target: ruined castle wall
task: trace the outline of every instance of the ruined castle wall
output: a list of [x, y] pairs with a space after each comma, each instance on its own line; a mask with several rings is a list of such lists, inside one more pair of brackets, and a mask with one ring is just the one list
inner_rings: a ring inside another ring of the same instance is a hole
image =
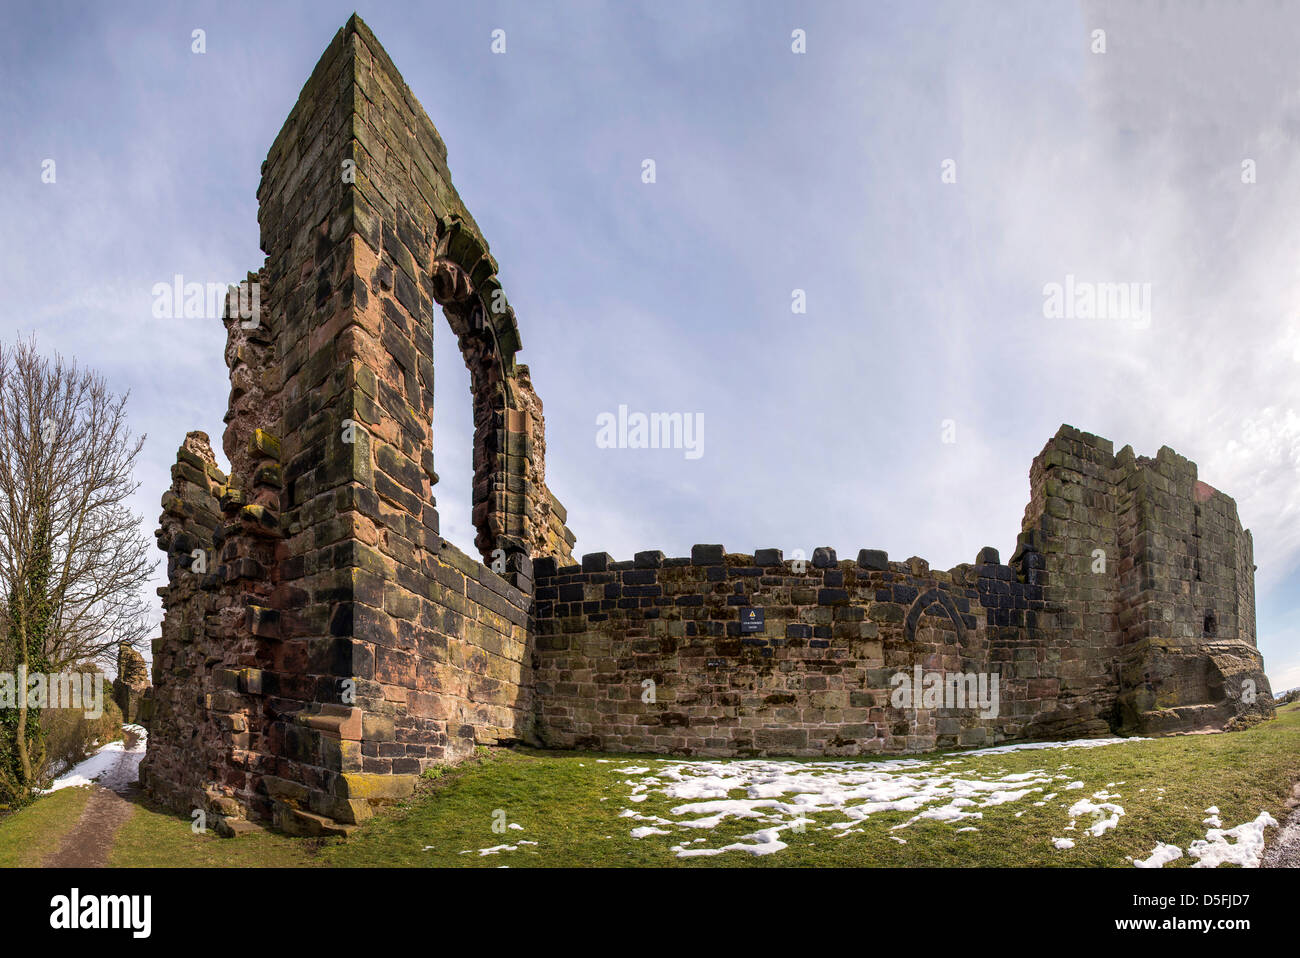
[[1222, 722], [1237, 709], [1248, 679], [1247, 697], [1268, 688], [1259, 664], [1254, 628], [1253, 548], [1248, 531], [1242, 529], [1233, 500], [1198, 479], [1196, 464], [1163, 446], [1155, 458], [1135, 457], [1127, 447], [1117, 459], [1118, 481], [1128, 488], [1134, 574], [1122, 596], [1127, 613], [1120, 662], [1120, 719], [1123, 726], [1163, 730]]
[[[1011, 565], [1000, 565], [993, 550], [983, 550], [976, 563], [933, 573], [921, 559], [886, 564], [879, 553], [864, 551], [858, 563], [837, 561], [823, 548], [807, 569], [780, 560], [776, 550], [730, 556], [717, 546], [698, 546], [689, 560], [642, 552], [634, 562], [615, 562], [603, 554], [585, 556], [580, 566], [537, 561], [534, 664], [540, 737], [548, 744], [613, 750], [709, 754], [871, 754], [1030, 738], [1106, 734], [1123, 723], [1133, 667], [1164, 667], [1164, 693], [1174, 706], [1222, 699], [1224, 680], [1214, 681], [1216, 657], [1188, 632], [1202, 626], [1201, 605], [1235, 609], [1246, 590], [1238, 549], [1250, 539], [1239, 527], [1231, 500], [1196, 482], [1187, 462], [1164, 450], [1155, 462], [1134, 460], [1129, 449], [1116, 458], [1109, 441], [1065, 426], [1047, 444], [1031, 468], [1031, 499]], [[927, 672], [998, 675], [1001, 701], [997, 716], [981, 717], [973, 710], [893, 708], [891, 697], [897, 675], [919, 668]], [[1175, 664], [1153, 660], [1146, 637], [1153, 627], [1173, 630], [1195, 651]], [[1216, 670], [1262, 677], [1251, 634]], [[742, 633], [740, 612], [752, 608], [765, 612], [763, 633]], [[1236, 612], [1218, 621], [1235, 637], [1241, 633]]]
[[[1160, 617], [1146, 616], [1147, 633], [1194, 645], [1202, 638], [1238, 636], [1241, 632], [1237, 611], [1238, 560], [1241, 530], [1233, 500], [1197, 479], [1197, 465], [1164, 446], [1154, 459], [1138, 458], [1133, 467], [1146, 476], [1145, 495], [1139, 505], [1150, 531], [1143, 546], [1150, 573], [1148, 596], [1153, 606], [1162, 610]], [[1253, 628], [1245, 637], [1254, 642]]]
[[[527, 367], [516, 362], [520, 331], [486, 242], [453, 188], [440, 136], [369, 30], [354, 15], [322, 56], [269, 153], [258, 192], [264, 266], [255, 276], [262, 307], [251, 325], [226, 315], [231, 392], [223, 441], [232, 472], [222, 475], [202, 434], [192, 433], [179, 454], [157, 538], [169, 557], [147, 754], [140, 775], [153, 794], [179, 810], [207, 809], [227, 828], [244, 814], [298, 833], [344, 833], [380, 803], [406, 797], [424, 767], [465, 757], [476, 745], [515, 742], [691, 754], [886, 754], [1032, 738], [1223, 725], [1242, 712], [1250, 682], [1268, 692], [1254, 638], [1253, 548], [1230, 499], [1196, 480], [1195, 466], [1164, 448], [1153, 461], [1064, 425], [1032, 464], [1030, 504], [1009, 566], [992, 549], [946, 573], [865, 549], [853, 563], [820, 548], [806, 568], [765, 549], [750, 557], [703, 545], [677, 561], [649, 551], [626, 563], [598, 553], [574, 564], [566, 511], [546, 486], [545, 416]], [[435, 307], [441, 308], [455, 337], [436, 356], [468, 367], [474, 404], [473, 557], [440, 537], [433, 433]], [[913, 671], [998, 677], [998, 714], [894, 702], [895, 678]], [[741, 609], [763, 610], [763, 630], [743, 631]], [[212, 557], [204, 572], [191, 567], [195, 552]]]
[[[263, 633], [277, 603], [280, 494], [282, 483], [277, 447], [263, 427], [279, 425], [278, 380], [271, 320], [276, 311], [264, 300], [257, 311], [241, 317], [237, 290], [224, 313], [231, 392], [223, 445], [232, 468], [229, 478], [220, 472], [204, 433], [191, 433], [178, 455], [173, 490], [164, 496], [159, 542], [168, 552], [168, 584], [163, 590], [164, 619], [161, 638], [155, 645], [155, 702], [150, 723], [150, 747], [141, 776], [173, 805], [239, 818], [246, 806], [266, 803], [256, 790], [260, 774], [274, 770], [278, 760], [269, 733], [269, 713], [260, 689], [263, 670], [275, 665]], [[259, 283], [261, 277], [250, 273], [245, 284]], [[205, 756], [202, 765], [194, 764], [194, 753]], [[197, 483], [201, 467], [205, 483]]]
[[[584, 557], [582, 566], [556, 567], [548, 560], [537, 561], [535, 667], [540, 737], [551, 746], [706, 755], [821, 755], [896, 754], [948, 746], [982, 744], [1024, 736], [1057, 712], [1058, 685], [1034, 655], [1020, 655], [1013, 643], [993, 644], [994, 629], [1024, 634], [1027, 617], [1045, 614], [1042, 589], [1022, 582], [1017, 570], [994, 561], [945, 572], [931, 571], [921, 559], [889, 563], [883, 553], [864, 551], [857, 561], [837, 561], [832, 550], [820, 548], [802, 571], [774, 550], [725, 555], [721, 546], [697, 546], [690, 559], [664, 559], [661, 553], [641, 553], [633, 562], [614, 562], [603, 554]], [[982, 717], [977, 708], [935, 710], [893, 707], [894, 676], [919, 668], [926, 672], [999, 674], [1001, 702], [996, 716]], [[748, 607], [764, 610], [763, 632], [742, 632], [740, 612]]]
[[1257, 646], [1254, 574], [1256, 567], [1254, 563], [1253, 538], [1249, 530], [1237, 528], [1236, 537], [1236, 564], [1237, 568], [1235, 594], [1235, 604], [1237, 628], [1235, 635], [1225, 634], [1226, 637], [1232, 637]]
[[214, 535], [223, 521], [218, 498], [227, 478], [216, 466], [206, 435], [192, 432], [178, 451], [171, 488], [162, 495], [162, 514], [156, 540], [167, 555], [168, 585], [159, 589], [164, 612], [160, 635], [152, 644], [153, 697], [146, 717], [150, 731], [149, 748], [141, 766], [140, 779], [161, 800], [183, 811], [205, 807], [205, 788], [228, 775], [225, 732], [207, 707], [218, 692], [213, 680], [211, 662], [223, 658], [222, 637], [207, 630], [208, 617], [218, 612]]
[[[204, 582], [172, 577], [160, 661], [168, 673], [149, 763], [152, 784], [174, 804], [271, 819], [289, 831], [324, 832], [368, 816], [371, 803], [407, 795], [423, 766], [466, 756], [476, 743], [528, 740], [534, 724], [527, 628], [533, 554], [569, 556], [574, 537], [564, 525], [565, 511], [545, 486], [544, 414], [525, 367], [515, 363], [519, 334], [486, 244], [451, 185], [441, 139], [369, 31], [354, 17], [322, 57], [268, 155], [258, 193], [265, 265], [257, 276], [263, 308], [259, 323], [226, 322], [232, 387], [225, 442], [232, 476], [213, 478], [203, 508], [220, 516], [209, 538], [217, 566]], [[433, 490], [433, 310], [435, 297], [445, 310], [475, 390], [474, 516], [485, 565], [442, 541]], [[177, 643], [191, 631], [205, 636], [202, 648], [187, 654]], [[164, 518], [169, 547], [180, 527]], [[184, 759], [190, 746], [206, 757], [201, 764]]]
[[1115, 707], [1116, 663], [1121, 618], [1117, 606], [1122, 572], [1132, 564], [1121, 541], [1120, 492], [1115, 486], [1113, 445], [1109, 441], [1064, 425], [1034, 460], [1030, 470], [1031, 496], [1018, 541], [1017, 557], [1027, 548], [1041, 553], [1044, 596], [1050, 611], [1036, 621], [1029, 637], [1032, 646], [1041, 650], [1043, 672], [1060, 680], [1060, 714], [1056, 717], [1060, 727], [1074, 733], [1107, 731]]
[[1233, 500], [1197, 479], [1196, 465], [1164, 446], [1154, 458], [1136, 457], [1129, 446], [1114, 455], [1111, 442], [1064, 425], [1035, 460], [1031, 472], [1031, 497], [1020, 540], [1043, 552], [1044, 596], [1061, 611], [1039, 623], [1047, 627], [1034, 641], [1046, 649], [1061, 680], [1062, 710], [1072, 712], [1080, 729], [1092, 718], [1096, 727], [1169, 731], [1220, 723], [1236, 710], [1243, 678], [1257, 689], [1267, 688], [1255, 644], [1252, 547], [1249, 532], [1242, 529]]

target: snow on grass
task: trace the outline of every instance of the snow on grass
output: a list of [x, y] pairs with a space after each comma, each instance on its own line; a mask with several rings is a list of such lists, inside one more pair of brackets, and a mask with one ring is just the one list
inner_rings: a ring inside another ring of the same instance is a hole
[[961, 753], [970, 756], [1004, 754], [1010, 752], [1016, 751], [1048, 749], [1083, 748], [1092, 748], [1139, 741], [1148, 741], [1152, 739], [1140, 737], [1129, 737], [1127, 738], [1109, 738], [1081, 739], [1062, 742], [1047, 742], [1014, 744], [975, 750]]
[[[960, 757], [941, 760], [912, 759], [805, 762], [760, 759], [725, 761], [660, 759], [655, 766], [622, 766], [611, 770], [629, 787], [628, 803], [641, 803], [652, 797], [669, 800], [668, 818], [623, 808], [619, 816], [646, 823], [631, 830], [634, 838], [714, 830], [725, 822], [752, 822], [757, 830], [739, 836], [740, 840], [712, 848], [699, 837], [672, 844], [670, 851], [680, 858], [716, 856], [735, 851], [761, 857], [789, 847], [780, 835], [787, 832], [802, 834], [813, 828], [831, 833], [836, 838], [862, 833], [869, 817], [884, 812], [904, 812], [911, 816], [887, 830], [893, 834], [923, 821], [952, 824], [954, 833], [980, 830], [971, 823], [983, 818], [985, 808], [1017, 803], [1042, 808], [1063, 792], [1085, 789], [1085, 782], [1059, 773], [1073, 766], [1061, 765], [1052, 772], [1039, 769], [1011, 774], [1004, 768], [989, 772], [963, 769]], [[1209, 831], [1185, 850], [1197, 862], [1191, 867], [1258, 866], [1264, 848], [1264, 830], [1278, 822], [1266, 813], [1233, 829], [1222, 830], [1218, 806], [1205, 809]], [[1059, 803], [1069, 823], [1063, 827], [1096, 839], [1118, 828], [1125, 811], [1113, 790], [1127, 783], [1118, 780], [1069, 805]], [[1013, 751], [1099, 747], [1146, 739], [1108, 738], [1055, 743], [1030, 743], [979, 750], [962, 755], [996, 754]], [[1160, 868], [1185, 856], [1181, 847], [1159, 842], [1146, 859], [1129, 859], [1137, 868]], [[1077, 847], [1078, 838], [1051, 837], [1053, 847], [1062, 851]], [[887, 834], [898, 845], [908, 840]]]
[[1124, 808], [1104, 800], [1116, 797], [1103, 790], [1093, 794], [1093, 798], [1102, 799], [1099, 803], [1082, 798], [1070, 808], [1068, 813], [1073, 820], [1091, 813], [1095, 817], [1094, 822], [1084, 830], [1095, 837], [1118, 826], [1119, 818], [1125, 814]]
[[1129, 859], [1137, 868], [1161, 868], [1166, 864], [1181, 858], [1183, 854], [1182, 850], [1179, 846], [1159, 842], [1148, 858], [1141, 860]]
[[[725, 822], [752, 821], [758, 830], [739, 836], [743, 840], [718, 847], [693, 847], [700, 839], [677, 843], [670, 850], [680, 858], [713, 856], [733, 851], [765, 856], [789, 847], [779, 836], [786, 831], [804, 832], [812, 826], [840, 837], [861, 833], [865, 820], [881, 812], [911, 812], [911, 818], [888, 829], [893, 833], [924, 821], [956, 824], [954, 831], [978, 831], [970, 821], [984, 818], [982, 809], [1021, 802], [1032, 796], [1057, 797], [1049, 788], [1070, 790], [1084, 788], [1083, 781], [1055, 784], [1070, 777], [1039, 769], [1011, 774], [1005, 769], [984, 773], [960, 769], [965, 755], [996, 754], [1013, 751], [1101, 747], [1140, 739], [1109, 738], [1053, 743], [1030, 743], [984, 749], [939, 761], [915, 759], [808, 762], [757, 759], [732, 761], [658, 759], [658, 767], [624, 766], [612, 770], [620, 776], [640, 776], [620, 780], [631, 789], [625, 800], [633, 804], [660, 797], [677, 802], [668, 809], [669, 820], [624, 808], [619, 816], [650, 823], [631, 830], [634, 838], [714, 829]], [[1110, 800], [1120, 797], [1102, 789], [1069, 809], [1071, 819], [1090, 814], [1097, 818], [1086, 830], [1094, 837], [1116, 827], [1125, 810]], [[1073, 839], [1054, 839], [1057, 848], [1074, 847]], [[890, 834], [895, 842], [907, 842]]]
[[[1248, 868], [1259, 867], [1265, 846], [1264, 830], [1269, 827], [1276, 827], [1278, 823], [1268, 812], [1261, 812], [1256, 819], [1226, 830], [1217, 827], [1220, 813], [1216, 805], [1204, 810], [1212, 816], [1204, 821], [1205, 825], [1213, 822], [1216, 827], [1210, 828], [1205, 839], [1194, 840], [1187, 848], [1187, 855], [1198, 860], [1190, 867], [1197, 868], [1215, 868], [1225, 864]], [[1183, 856], [1182, 848], [1161, 842], [1146, 860], [1130, 859], [1137, 868], [1159, 868]]]
[[1230, 829], [1210, 828], [1205, 839], [1195, 840], [1187, 849], [1189, 856], [1199, 859], [1192, 868], [1213, 868], [1225, 864], [1237, 865], [1241, 867], [1258, 867], [1264, 851], [1264, 830], [1268, 827], [1275, 827], [1279, 824], [1268, 812], [1261, 812], [1257, 818]]
[[143, 727], [136, 725], [124, 725], [122, 729], [137, 736], [136, 744], [127, 750], [124, 741], [111, 742], [101, 747], [98, 751], [57, 778], [43, 794], [48, 794], [66, 787], [83, 786], [96, 783], [115, 791], [123, 791], [138, 779], [138, 768], [146, 750], [147, 732]]
[[654, 834], [668, 835], [672, 833], [667, 830], [658, 828], [651, 826], [643, 826], [635, 828], [631, 832], [631, 837], [639, 839]]
[[[517, 851], [520, 847], [528, 845], [535, 845], [538, 843], [533, 841], [522, 840], [514, 845], [499, 845], [478, 850], [477, 854], [481, 857], [489, 855], [496, 854], [506, 851]], [[472, 850], [460, 851], [460, 854], [471, 854]]]

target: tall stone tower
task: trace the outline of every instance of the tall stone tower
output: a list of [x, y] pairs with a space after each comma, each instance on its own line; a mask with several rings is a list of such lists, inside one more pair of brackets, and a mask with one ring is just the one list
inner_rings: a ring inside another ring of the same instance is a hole
[[1031, 491], [1017, 557], [1027, 549], [1042, 554], [1044, 597], [1058, 609], [1041, 638], [1054, 652], [1054, 670], [1077, 691], [1077, 718], [1099, 719], [1115, 730], [1148, 734], [1224, 725], [1242, 711], [1271, 711], [1271, 693], [1255, 638], [1253, 539], [1240, 522], [1234, 500], [1197, 479], [1197, 465], [1164, 446], [1154, 458], [1137, 457], [1128, 445], [1115, 455], [1111, 441], [1064, 426], [1032, 464]]

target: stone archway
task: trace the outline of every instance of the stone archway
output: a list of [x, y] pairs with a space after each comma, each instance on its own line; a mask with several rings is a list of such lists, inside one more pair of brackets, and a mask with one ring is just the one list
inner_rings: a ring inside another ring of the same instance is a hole
[[965, 643], [967, 636], [967, 629], [960, 613], [950, 595], [942, 590], [935, 588], [930, 588], [919, 594], [910, 607], [905, 620], [905, 637], [908, 642], [914, 641], [916, 629], [922, 615], [936, 606], [951, 619], [956, 629], [959, 643]]
[[541, 404], [533, 390], [527, 367], [516, 363], [515, 356], [521, 345], [516, 317], [496, 276], [498, 266], [474, 228], [455, 215], [438, 219], [429, 284], [435, 301], [442, 307], [470, 373], [474, 412], [472, 512], [476, 531], [475, 546], [489, 564], [516, 554], [571, 556], [572, 535], [564, 527], [564, 511], [546, 489], [544, 423]]

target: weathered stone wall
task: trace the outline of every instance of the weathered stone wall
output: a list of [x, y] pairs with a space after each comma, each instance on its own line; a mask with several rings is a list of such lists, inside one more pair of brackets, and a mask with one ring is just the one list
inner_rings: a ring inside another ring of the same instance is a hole
[[[140, 777], [154, 795], [181, 811], [206, 810], [226, 833], [257, 817], [298, 833], [347, 832], [379, 803], [407, 796], [424, 767], [465, 757], [476, 744], [520, 742], [698, 754], [875, 754], [1030, 738], [1226, 724], [1251, 708], [1247, 682], [1269, 701], [1254, 637], [1252, 545], [1228, 498], [1197, 481], [1194, 466], [1166, 449], [1150, 461], [1066, 426], [1033, 462], [1030, 503], [1010, 566], [991, 549], [948, 572], [868, 551], [845, 563], [823, 548], [804, 569], [766, 549], [748, 557], [705, 545], [682, 561], [644, 552], [628, 563], [593, 554], [575, 566], [566, 512], [546, 486], [545, 418], [527, 367], [516, 362], [520, 333], [487, 244], [452, 185], [441, 138], [371, 32], [354, 16], [327, 48], [270, 150], [258, 192], [264, 267], [247, 278], [260, 292], [260, 311], [244, 316], [234, 298], [224, 318], [231, 389], [223, 443], [231, 475], [219, 470], [203, 433], [190, 433], [178, 455], [157, 538], [169, 557], [162, 637], [155, 642], [149, 742]], [[466, 556], [439, 535], [433, 433], [435, 304], [442, 309], [457, 342], [437, 359], [467, 364], [474, 404], [473, 511], [478, 557]], [[998, 676], [999, 709], [904, 707], [892, 700], [896, 676], [914, 671]], [[764, 632], [742, 633], [739, 609], [764, 609]]]
[[[167, 499], [159, 542], [176, 556], [164, 594], [165, 622], [155, 661], [161, 694], [143, 774], [154, 791], [178, 807], [207, 809], [223, 821], [248, 814], [296, 831], [330, 831], [368, 816], [371, 803], [406, 795], [423, 766], [464, 756], [477, 744], [531, 737], [534, 721], [526, 637], [533, 554], [568, 556], [575, 537], [564, 525], [565, 512], [545, 485], [544, 417], [525, 365], [516, 365], [519, 331], [486, 245], [451, 184], [440, 137], [369, 30], [354, 16], [323, 55], [268, 155], [258, 193], [265, 264], [256, 276], [262, 310], [252, 320], [227, 311], [227, 358], [232, 384], [224, 444], [232, 475], [221, 475], [207, 449], [184, 452], [173, 499]], [[433, 495], [433, 303], [441, 303], [471, 374], [475, 405], [474, 520], [485, 565], [442, 541]], [[184, 561], [193, 546], [212, 551], [212, 570], [196, 576]]]
[[[557, 746], [712, 755], [905, 753], [948, 746], [1056, 736], [1180, 730], [1220, 725], [1251, 708], [1242, 698], [1243, 680], [1256, 683], [1259, 713], [1267, 713], [1271, 699], [1254, 640], [1251, 573], [1240, 556], [1250, 545], [1230, 499], [1195, 481], [1195, 466], [1165, 448], [1155, 460], [1136, 459], [1129, 448], [1114, 456], [1110, 442], [1066, 426], [1046, 446], [1031, 468], [1031, 499], [1011, 566], [998, 565], [995, 549], [983, 549], [975, 564], [932, 572], [921, 558], [888, 564], [882, 553], [863, 550], [857, 562], [837, 562], [831, 549], [818, 549], [806, 570], [769, 549], [751, 555], [725, 554], [721, 546], [697, 546], [688, 560], [641, 552], [633, 562], [615, 562], [603, 554], [585, 556], [581, 566], [537, 560], [534, 669], [542, 740]], [[996, 716], [980, 716], [975, 709], [892, 708], [895, 677], [919, 668], [925, 672], [998, 674], [1001, 701]], [[739, 612], [747, 608], [764, 609], [764, 633], [742, 634]], [[653, 683], [655, 702], [643, 700], [645, 682]], [[1218, 638], [1203, 633], [1214, 616]]]
[[[831, 548], [816, 549], [811, 563], [783, 559], [776, 549], [728, 555], [721, 546], [696, 546], [689, 559], [665, 559], [661, 553], [640, 553], [633, 562], [614, 562], [604, 555], [586, 555], [581, 566], [555, 567], [553, 560], [538, 560], [535, 657], [540, 737], [550, 746], [710, 755], [848, 755], [909, 752], [1032, 736], [1056, 710], [1060, 682], [1044, 674], [1044, 649], [1006, 640], [1010, 626], [1048, 613], [1041, 587], [1029, 584], [987, 549], [980, 564], [933, 572], [922, 559], [890, 563], [884, 553], [863, 550], [856, 561], [838, 561]], [[999, 674], [1000, 709], [986, 718], [976, 707], [942, 709], [893, 707], [894, 677], [919, 667], [925, 672]], [[763, 632], [743, 632], [740, 612], [763, 609]]]
[[1040, 581], [1054, 612], [1036, 623], [1027, 639], [1047, 648], [1047, 672], [1060, 680], [1063, 692], [1058, 725], [1067, 734], [1098, 734], [1108, 731], [1114, 715], [1116, 695], [1120, 576], [1131, 561], [1120, 538], [1113, 458], [1110, 441], [1063, 426], [1033, 461], [1030, 472], [1031, 496], [1012, 562], [1029, 549], [1042, 555]]
[[123, 644], [119, 649], [117, 664], [117, 675], [112, 684], [112, 695], [121, 712], [125, 723], [136, 724], [143, 720], [151, 708], [145, 704], [151, 692], [148, 665], [142, 655], [129, 646]]
[[140, 779], [157, 797], [182, 811], [207, 808], [209, 789], [214, 793], [231, 777], [229, 736], [214, 710], [213, 664], [227, 660], [227, 637], [219, 633], [215, 536], [223, 521], [219, 499], [228, 479], [217, 467], [206, 434], [191, 431], [177, 454], [172, 486], [162, 497], [163, 512], [156, 539], [166, 553], [169, 585], [160, 589], [164, 613], [160, 638], [153, 640], [153, 696], [148, 721], [151, 732], [148, 751], [141, 764]]

